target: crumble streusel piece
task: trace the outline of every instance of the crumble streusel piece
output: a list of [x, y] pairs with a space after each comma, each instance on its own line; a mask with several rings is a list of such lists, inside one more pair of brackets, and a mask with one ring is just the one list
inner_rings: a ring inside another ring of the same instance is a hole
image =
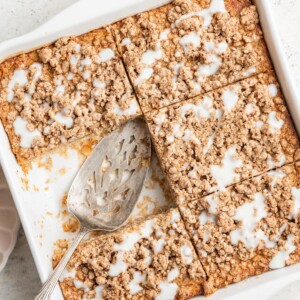
[[227, 87], [213, 91], [202, 96], [146, 114], [148, 124], [153, 137], [155, 147], [171, 187], [177, 193], [177, 200], [183, 201], [195, 199], [250, 177], [290, 162], [299, 159], [299, 142], [275, 77], [270, 73], [266, 73], [249, 78]]
[[291, 164], [278, 169], [267, 172], [262, 175], [232, 186], [223, 191], [217, 192], [201, 199], [183, 204], [180, 208], [188, 232], [192, 238], [201, 262], [208, 277], [205, 287], [205, 293], [209, 294], [220, 288], [254, 275], [260, 274], [269, 270], [281, 268], [300, 261], [300, 242], [299, 225], [288, 218], [283, 217], [280, 205], [286, 203], [291, 203], [293, 208], [291, 212], [293, 218], [299, 218], [300, 209], [300, 181], [299, 168]]
[[1, 89], [0, 94], [0, 116], [10, 140], [12, 148], [19, 162], [33, 158], [45, 151], [53, 148], [60, 144], [75, 140], [91, 134], [100, 135], [113, 129], [126, 120], [140, 114], [140, 110], [118, 54], [111, 33], [105, 29], [99, 29], [77, 37], [68, 37], [60, 39], [53, 44], [37, 50], [11, 58], [0, 64]]
[[145, 112], [171, 104], [229, 84], [271, 68], [259, 25], [258, 15], [255, 7], [247, 0], [215, 0], [207, 1], [177, 0], [170, 4], [123, 20], [112, 25], [112, 31], [116, 39], [118, 48], [123, 58], [131, 80], [137, 92], [141, 108]]
[[59, 281], [65, 298], [70, 299], [139, 299], [187, 299], [202, 292], [202, 286], [205, 279], [205, 274], [190, 241], [177, 208], [133, 227], [123, 229], [111, 234], [105, 234], [94, 239], [81, 244], [72, 257], [68, 265], [68, 270]]

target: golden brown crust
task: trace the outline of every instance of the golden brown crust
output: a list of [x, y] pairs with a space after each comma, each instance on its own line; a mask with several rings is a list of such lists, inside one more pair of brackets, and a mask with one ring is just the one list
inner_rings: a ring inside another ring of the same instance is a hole
[[177, 195], [177, 200], [188, 201], [250, 177], [264, 172], [277, 166], [292, 162], [299, 153], [299, 142], [277, 82], [272, 73], [264, 73], [224, 88], [211, 92], [199, 97], [149, 113], [146, 117], [160, 161], [172, 188]]
[[[223, 191], [212, 194], [197, 201], [190, 202], [180, 206], [187, 230], [192, 237], [200, 258], [208, 277], [205, 287], [205, 293], [209, 294], [220, 288], [254, 275], [260, 274], [269, 270], [283, 267], [300, 261], [300, 238], [298, 226], [294, 220], [299, 220], [300, 173], [296, 170], [294, 165], [290, 164], [276, 170], [232, 186]], [[286, 207], [289, 203], [289, 212]]]
[[[105, 29], [99, 29], [77, 37], [62, 38], [53, 44], [26, 54], [11, 58], [0, 64], [1, 83], [0, 98], [0, 117], [8, 134], [13, 150], [19, 162], [23, 160], [31, 159], [61, 144], [81, 138], [91, 134], [100, 136], [108, 132], [129, 118], [139, 115], [140, 111], [121, 61], [118, 56], [111, 34]], [[36, 136], [25, 148], [15, 127], [16, 119], [20, 127], [24, 127], [30, 132], [35, 132]]]
[[[220, 1], [216, 8], [210, 10], [209, 5], [210, 1], [194, 1], [180, 0], [166, 6], [125, 19], [113, 25], [112, 30], [119, 50], [123, 58], [131, 80], [136, 89], [143, 112], [169, 105], [226, 85], [266, 70], [271, 68], [267, 52], [258, 23], [258, 17], [255, 7], [250, 5], [249, 1], [226, 0], [225, 5], [226, 11], [224, 11]], [[198, 15], [193, 12], [200, 12], [204, 17]]]
[[[68, 264], [68, 269], [73, 275], [65, 274], [61, 280], [63, 293], [72, 299], [84, 297], [88, 299], [102, 296], [105, 299], [152, 299], [159, 295], [164, 300], [167, 295], [179, 299], [187, 299], [203, 292], [202, 288], [205, 278], [205, 274], [186, 232], [178, 210], [174, 209], [166, 213], [135, 226], [123, 229], [115, 233], [103, 235], [80, 245]], [[76, 273], [76, 279], [73, 278]]]

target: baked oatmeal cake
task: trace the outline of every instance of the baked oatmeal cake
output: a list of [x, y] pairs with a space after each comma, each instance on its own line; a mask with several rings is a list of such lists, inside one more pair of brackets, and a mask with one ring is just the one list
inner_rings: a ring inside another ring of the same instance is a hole
[[132, 83], [136, 90], [143, 113], [156, 108], [163, 107], [179, 101], [186, 100], [201, 93], [213, 90], [271, 68], [266, 48], [263, 41], [258, 16], [256, 9], [249, 0], [175, 0], [171, 4], [127, 18], [113, 25], [112, 29], [119, 50], [123, 58]]
[[[180, 207], [185, 223], [188, 232], [192, 238], [201, 262], [208, 277], [205, 287], [205, 293], [210, 294], [217, 289], [242, 280], [250, 276], [257, 275], [272, 269], [277, 269], [300, 261], [300, 242], [299, 225], [293, 220], [299, 218], [300, 206], [300, 170], [299, 165], [290, 164], [280, 168], [276, 169], [254, 178], [232, 186], [222, 191], [217, 192], [201, 199], [183, 204]], [[287, 219], [282, 209], [285, 203], [290, 203], [290, 215]]]
[[155, 299], [159, 300], [172, 299], [186, 299], [202, 293], [202, 286], [205, 279], [205, 274], [189, 239], [178, 210], [173, 208], [167, 213], [148, 220], [138, 225], [123, 229], [111, 234], [105, 234], [97, 238], [81, 244], [69, 262], [67, 271], [59, 280], [65, 299]]
[[0, 64], [0, 117], [11, 142], [12, 149], [19, 162], [33, 158], [45, 151], [74, 140], [90, 135], [100, 135], [115, 128], [126, 120], [140, 114], [140, 110], [127, 77], [122, 63], [117, 53], [111, 33], [106, 29], [99, 29], [77, 37], [68, 37], [60, 39], [53, 44], [37, 50], [11, 58]]
[[249, 78], [232, 85], [211, 92], [199, 97], [146, 114], [147, 120], [160, 161], [172, 188], [176, 192], [179, 202], [195, 199], [250, 177], [290, 162], [299, 159], [299, 142], [278, 84], [272, 73], [265, 73]]

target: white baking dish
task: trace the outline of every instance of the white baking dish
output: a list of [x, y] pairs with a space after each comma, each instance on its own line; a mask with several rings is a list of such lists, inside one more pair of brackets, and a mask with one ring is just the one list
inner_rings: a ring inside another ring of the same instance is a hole
[[[62, 210], [61, 199], [63, 195], [68, 189], [80, 165], [80, 160], [75, 150], [69, 149], [67, 156], [52, 154], [53, 166], [51, 172], [45, 168], [34, 165], [27, 176], [29, 190], [24, 189], [23, 173], [10, 149], [9, 142], [3, 128], [0, 123], [0, 160], [14, 199], [37, 267], [41, 280], [45, 281], [51, 270], [51, 259], [53, 252], [53, 244], [57, 239], [73, 237], [72, 233], [64, 233], [61, 226], [63, 220], [56, 215]], [[113, 22], [119, 19], [171, 2], [167, 0], [110, 0], [106, 2], [95, 0], [82, 0], [64, 11], [38, 29], [26, 35], [0, 44], [0, 61], [16, 53], [23, 52], [51, 42], [62, 36], [71, 35], [77, 35]], [[214, 300], [221, 299], [236, 300], [240, 299], [249, 300], [254, 298], [258, 300], [265, 300], [274, 295], [282, 288], [290, 283], [300, 279], [300, 264], [254, 277], [219, 291], [208, 299]], [[274, 25], [268, 0], [256, 0], [267, 44], [288, 105], [298, 132], [300, 132], [300, 103], [291, 77], [289, 73], [281, 45]], [[52, 299], [60, 299], [61, 295], [58, 288]], [[68, 171], [61, 175], [59, 170], [64, 167]], [[39, 191], [34, 190], [34, 185], [39, 187]]]

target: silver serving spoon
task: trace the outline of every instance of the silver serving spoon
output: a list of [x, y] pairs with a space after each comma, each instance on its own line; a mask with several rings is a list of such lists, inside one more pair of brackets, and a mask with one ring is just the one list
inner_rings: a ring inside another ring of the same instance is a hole
[[73, 182], [68, 194], [67, 205], [69, 211], [77, 218], [81, 225], [79, 232], [73, 241], [55, 269], [38, 294], [34, 299], [49, 299], [60, 277], [68, 262], [79, 243], [86, 234], [93, 230], [114, 231], [123, 225], [126, 221], [134, 208], [143, 185], [151, 159], [151, 140], [147, 127], [141, 118], [137, 118], [126, 123], [121, 129], [113, 131], [112, 133], [102, 139], [99, 144], [95, 147], [91, 156], [87, 158]]

